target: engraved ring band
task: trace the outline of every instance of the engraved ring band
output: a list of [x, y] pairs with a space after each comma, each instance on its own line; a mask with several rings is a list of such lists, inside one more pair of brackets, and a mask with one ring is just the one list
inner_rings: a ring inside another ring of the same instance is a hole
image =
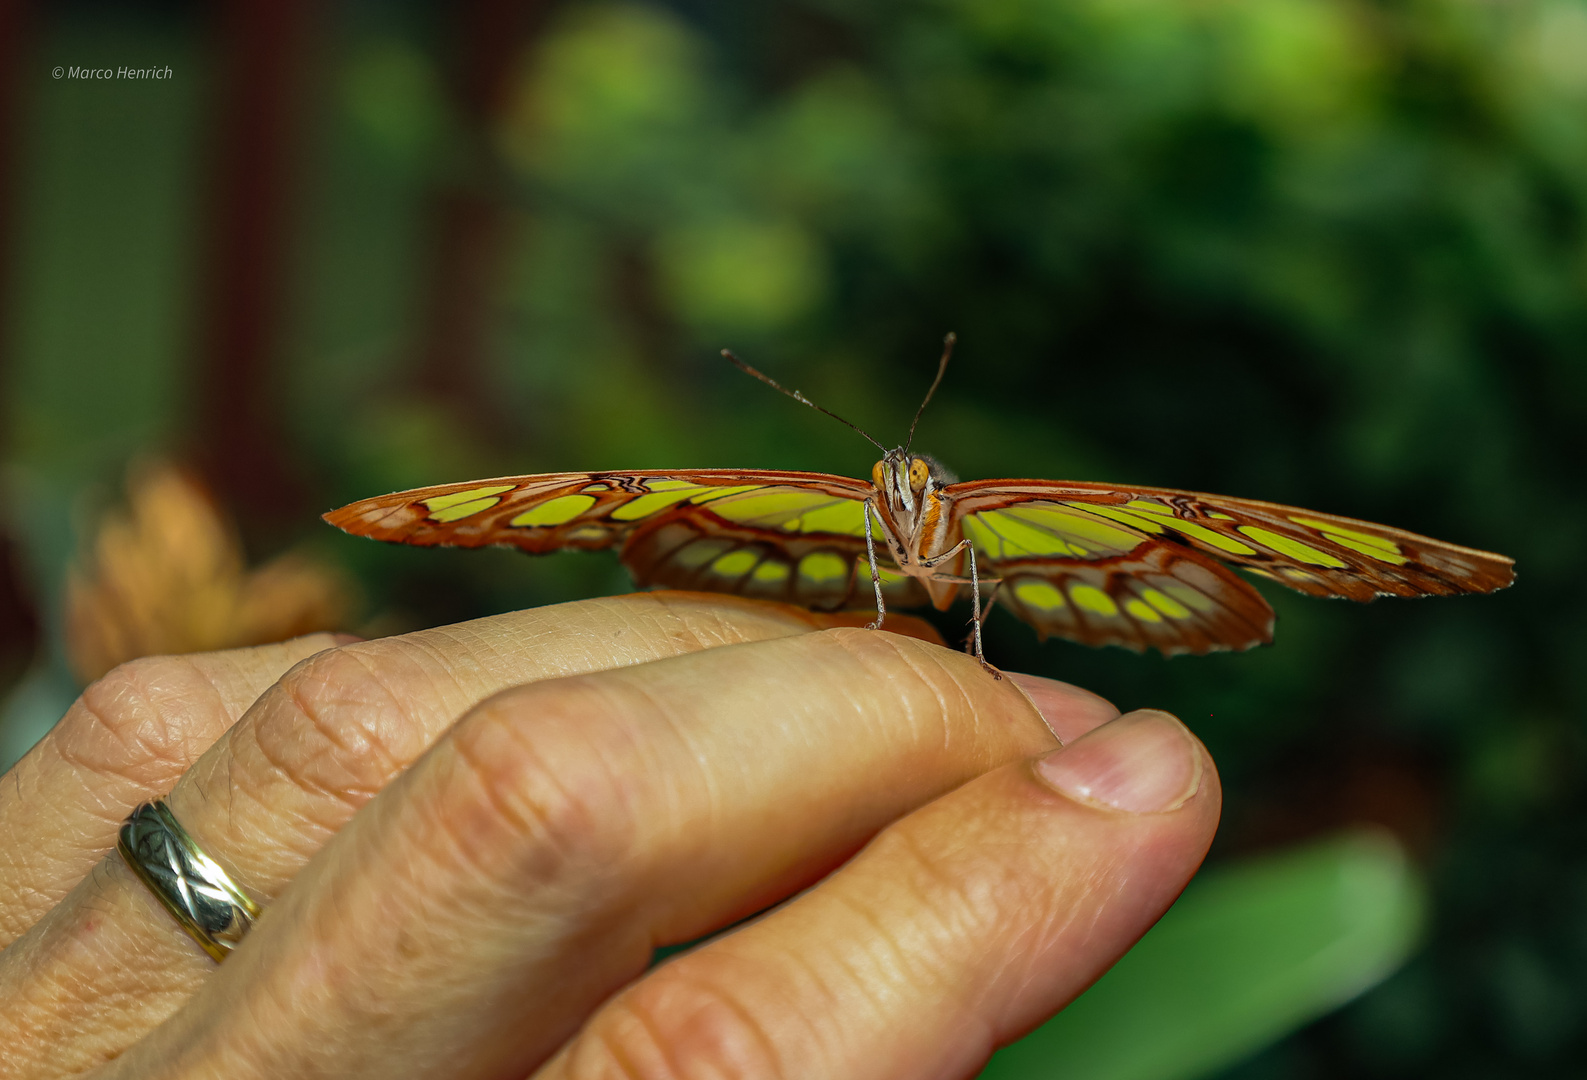
[[116, 847], [124, 860], [202, 949], [219, 962], [243, 939], [262, 909], [196, 844], [162, 800], [140, 805], [123, 822]]

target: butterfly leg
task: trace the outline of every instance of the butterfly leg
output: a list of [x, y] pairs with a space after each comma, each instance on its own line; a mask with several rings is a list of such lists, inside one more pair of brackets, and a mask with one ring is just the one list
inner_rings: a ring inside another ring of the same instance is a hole
[[980, 618], [984, 621], [989, 614], [995, 603], [997, 595], [1000, 590], [1003, 583], [1003, 579], [993, 579], [993, 587], [985, 605], [981, 610]]
[[[882, 627], [886, 614], [871, 528], [872, 515], [876, 513], [871, 501], [867, 498], [863, 505], [865, 538], [868, 561], [877, 607], [877, 619], [866, 628], [875, 630]], [[878, 526], [880, 528], [880, 518], [877, 514]]]
[[[979, 582], [974, 546], [966, 543], [971, 572], [973, 611], [972, 619], [974, 655], [984, 669], [1001, 680], [1001, 673], [985, 660], [982, 644], [982, 624], [984, 616], [980, 605]], [[1001, 580], [993, 591], [993, 599], [997, 590], [1001, 585]], [[988, 608], [990, 610], [990, 597]]]
[[[970, 565], [970, 582], [972, 589], [973, 612], [971, 621], [973, 625], [972, 636], [967, 645], [973, 645], [973, 654], [984, 669], [1000, 680], [1001, 673], [985, 660], [982, 644], [982, 622], [984, 615], [981, 609], [978, 572], [974, 547], [966, 537], [948, 550], [927, 560], [922, 560], [922, 566], [933, 567], [957, 555], [963, 550], [967, 555]], [[988, 604], [988, 611], [1002, 582], [999, 578]]]

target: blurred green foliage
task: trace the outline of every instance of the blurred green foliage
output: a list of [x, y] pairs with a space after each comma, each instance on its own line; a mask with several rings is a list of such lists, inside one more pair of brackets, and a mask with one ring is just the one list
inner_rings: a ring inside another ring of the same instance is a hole
[[[324, 506], [415, 484], [551, 469], [688, 466], [790, 467], [866, 475], [874, 455], [854, 434], [726, 368], [723, 345], [891, 443], [905, 430], [948, 328], [962, 347], [919, 440], [963, 475], [1116, 480], [1255, 496], [1381, 521], [1517, 557], [1520, 585], [1495, 597], [1350, 606], [1279, 594], [1277, 644], [1246, 655], [1173, 660], [1035, 642], [1028, 629], [994, 613], [987, 650], [1000, 664], [1092, 686], [1125, 708], [1151, 703], [1184, 715], [1220, 760], [1229, 806], [1214, 860], [1365, 820], [1395, 828], [1427, 868], [1430, 945], [1384, 986], [1228, 1073], [1229, 1077], [1558, 1075], [1581, 1059], [1587, 994], [1587, 803], [1580, 793], [1587, 742], [1587, 628], [1579, 563], [1587, 541], [1587, 11], [1580, 0], [914, 0], [772, 0], [760, 5], [563, 3], [525, 49], [504, 111], [479, 132], [450, 100], [436, 6], [337, 7], [308, 116], [281, 396], [300, 463]], [[184, 448], [203, 404], [189, 392], [201, 237], [202, 121], [212, 82], [196, 29], [96, 12], [49, 25], [35, 64], [172, 62], [178, 78], [154, 85], [30, 82], [5, 394], [9, 513], [51, 617], [75, 508], [138, 447]], [[300, 530], [362, 574], [387, 626], [418, 625], [626, 587], [613, 558], [399, 550], [326, 535], [307, 514]], [[421, 393], [411, 383], [426, 277], [426, 198], [440, 185], [486, 189], [504, 208], [503, 259], [490, 302], [486, 394], [462, 403]], [[9, 709], [9, 739], [22, 744], [70, 689], [42, 668]]]

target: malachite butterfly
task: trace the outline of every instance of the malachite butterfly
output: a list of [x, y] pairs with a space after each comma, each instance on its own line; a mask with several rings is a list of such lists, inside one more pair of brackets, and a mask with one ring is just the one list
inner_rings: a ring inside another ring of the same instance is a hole
[[[987, 610], [976, 607], [973, 643], [980, 656], [980, 622], [993, 603], [1001, 604], [1042, 636], [1173, 654], [1245, 649], [1272, 641], [1274, 612], [1256, 589], [1230, 568], [1243, 570], [1309, 595], [1367, 601], [1383, 595], [1416, 596], [1493, 592], [1513, 582], [1513, 560], [1382, 525], [1267, 502], [1161, 488], [1069, 481], [1004, 479], [960, 482], [907, 445], [884, 452], [867, 481], [824, 473], [722, 469], [567, 472], [487, 479], [415, 489], [355, 502], [325, 515], [325, 520], [351, 534], [421, 546], [511, 546], [531, 553], [616, 548], [639, 585], [722, 592], [828, 610], [877, 605], [880, 626], [886, 606], [947, 608], [965, 587], [991, 586]], [[726, 354], [748, 372], [813, 408], [821, 408]], [[941, 380], [954, 339], [950, 334], [932, 391]]]

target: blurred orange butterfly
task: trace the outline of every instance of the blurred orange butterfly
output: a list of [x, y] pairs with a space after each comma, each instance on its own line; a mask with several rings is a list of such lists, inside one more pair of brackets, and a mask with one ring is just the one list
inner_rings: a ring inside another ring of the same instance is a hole
[[[1095, 646], [1154, 647], [1166, 655], [1245, 649], [1272, 641], [1274, 613], [1258, 591], [1228, 568], [1234, 566], [1309, 595], [1367, 601], [1382, 595], [1414, 596], [1493, 592], [1513, 582], [1513, 560], [1381, 525], [1267, 502], [1158, 488], [1053, 480], [956, 480], [931, 458], [910, 452], [915, 425], [943, 377], [955, 338], [949, 334], [936, 376], [902, 447], [884, 450], [868, 482], [825, 473], [717, 469], [555, 473], [481, 480], [415, 489], [352, 503], [325, 515], [325, 520], [352, 534], [411, 545], [512, 546], [531, 553], [616, 547], [638, 584], [722, 592], [831, 610], [875, 603], [880, 627], [888, 605], [948, 607], [966, 585], [975, 599], [971, 645], [981, 662], [981, 622], [996, 602], [1038, 631]], [[737, 366], [808, 406], [834, 416], [796, 391], [791, 392], [723, 350]]]

